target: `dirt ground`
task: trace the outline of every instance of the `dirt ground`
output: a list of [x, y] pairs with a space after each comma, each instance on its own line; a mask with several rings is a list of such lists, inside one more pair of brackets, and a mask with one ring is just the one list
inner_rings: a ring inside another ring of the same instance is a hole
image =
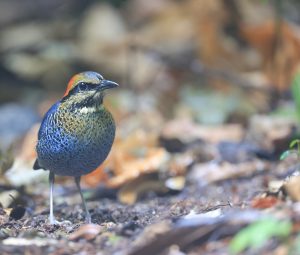
[[[266, 181], [273, 177], [267, 172], [263, 172], [250, 177], [224, 181], [214, 184], [205, 186], [195, 182], [189, 182], [184, 190], [173, 194], [169, 193], [160, 196], [150, 191], [134, 205], [124, 205], [116, 200], [114, 191], [110, 191], [111, 198], [101, 198], [87, 202], [92, 218], [92, 222], [100, 226], [98, 234], [93, 235], [93, 229], [85, 231], [76, 237], [72, 236], [84, 223], [84, 216], [78, 195], [74, 195], [75, 204], [69, 205], [65, 202], [55, 205], [55, 214], [62, 225], [48, 225], [48, 212], [46, 208], [45, 201], [41, 201], [39, 195], [31, 198], [44, 206], [44, 211], [31, 213], [33, 208], [28, 208], [24, 217], [19, 220], [10, 220], [3, 218], [0, 228], [3, 241], [0, 250], [0, 254], [133, 254], [138, 249], [146, 245], [158, 235], [166, 233], [175, 226], [177, 220], [187, 215], [201, 214], [220, 209], [222, 214], [234, 211], [247, 210], [253, 197], [259, 193], [263, 193], [266, 189]], [[196, 248], [204, 249], [207, 243], [197, 243], [186, 249], [184, 254], [195, 254], [191, 252]], [[158, 254], [162, 254], [169, 245], [162, 245]], [[219, 252], [226, 251], [226, 244], [218, 248]], [[216, 250], [209, 251], [209, 248], [205, 254], [215, 254]], [[74, 192], [74, 188], [70, 185], [68, 194]], [[72, 195], [63, 197], [69, 200]], [[90, 233], [93, 237], [88, 241]], [[48, 187], [36, 187], [39, 189]], [[181, 254], [179, 253], [166, 253], [170, 254]], [[56, 197], [61, 195], [56, 193]]]

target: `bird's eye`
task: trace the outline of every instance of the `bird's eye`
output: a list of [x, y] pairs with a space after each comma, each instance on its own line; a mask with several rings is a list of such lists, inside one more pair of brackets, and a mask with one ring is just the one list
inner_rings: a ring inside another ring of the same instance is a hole
[[82, 83], [79, 84], [78, 87], [80, 91], [84, 91], [88, 90], [88, 85], [87, 84], [82, 82]]

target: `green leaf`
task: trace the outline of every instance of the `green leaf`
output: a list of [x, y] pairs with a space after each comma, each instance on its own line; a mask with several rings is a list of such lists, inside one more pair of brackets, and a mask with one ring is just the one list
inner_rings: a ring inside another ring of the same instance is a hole
[[116, 245], [121, 239], [121, 237], [114, 234], [113, 234], [109, 235], [109, 237], [108, 242], [112, 245]]
[[241, 252], [248, 248], [252, 248], [256, 249], [262, 247], [270, 238], [275, 237], [285, 237], [289, 235], [292, 229], [292, 224], [288, 221], [280, 221], [273, 218], [267, 218], [269, 219], [264, 219], [256, 222], [246, 227], [239, 232], [232, 240], [229, 247], [231, 253], [236, 254]]
[[280, 160], [284, 160], [285, 159], [289, 156], [293, 154], [299, 155], [300, 153], [299, 151], [293, 150], [286, 150], [288, 151], [284, 151], [280, 156]]
[[290, 143], [289, 148], [292, 148], [296, 146], [294, 145], [298, 145], [300, 142], [300, 140], [299, 139], [295, 139]]
[[294, 77], [293, 82], [292, 80], [292, 85], [291, 89], [292, 91], [292, 95], [295, 101], [297, 113], [298, 113], [298, 118], [300, 118], [300, 72], [298, 72]]
[[284, 160], [285, 159], [291, 154], [291, 151], [289, 150], [287, 150], [283, 152], [280, 156], [280, 160]]

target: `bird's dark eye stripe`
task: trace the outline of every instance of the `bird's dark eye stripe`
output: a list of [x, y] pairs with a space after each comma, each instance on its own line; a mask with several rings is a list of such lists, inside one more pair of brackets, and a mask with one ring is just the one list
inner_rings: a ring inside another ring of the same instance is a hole
[[95, 88], [96, 84], [88, 83], [80, 82], [82, 83], [80, 83], [75, 87], [77, 87], [79, 91], [85, 91], [90, 90], [94, 88]]
[[62, 102], [66, 100], [71, 96], [81, 91], [86, 91], [94, 89], [96, 86], [97, 88], [97, 84], [87, 83], [81, 82], [77, 84], [73, 89], [69, 91], [68, 95], [63, 98], [62, 101]]
[[85, 83], [79, 83], [78, 86], [79, 90], [82, 91], [88, 90], [88, 85]]

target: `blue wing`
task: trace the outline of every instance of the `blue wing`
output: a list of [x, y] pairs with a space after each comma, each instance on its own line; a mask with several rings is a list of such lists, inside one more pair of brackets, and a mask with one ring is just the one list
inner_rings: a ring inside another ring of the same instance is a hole
[[46, 127], [45, 126], [45, 122], [46, 124], [47, 120], [49, 117], [51, 115], [56, 111], [60, 103], [60, 101], [57, 102], [53, 105], [52, 106], [45, 115], [42, 121], [38, 134], [38, 141], [41, 138], [42, 134], [42, 133]]

